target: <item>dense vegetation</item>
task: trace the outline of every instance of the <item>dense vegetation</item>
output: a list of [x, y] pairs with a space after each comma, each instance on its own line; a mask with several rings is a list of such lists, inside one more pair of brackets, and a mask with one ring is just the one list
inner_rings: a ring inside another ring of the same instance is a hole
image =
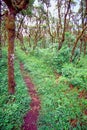
[[[87, 109], [87, 69], [86, 65], [87, 63], [87, 56], [83, 57], [82, 55], [80, 60], [73, 63], [69, 63], [69, 58], [70, 53], [65, 52], [70, 50], [66, 49], [66, 48], [67, 47], [63, 48], [58, 53], [58, 54], [48, 48], [46, 49], [41, 49], [37, 48], [37, 49], [32, 55], [28, 55], [24, 54], [21, 50], [17, 49], [17, 54], [19, 58], [24, 64], [26, 69], [30, 74], [34, 82], [37, 86], [37, 89], [40, 96], [42, 109], [41, 110], [39, 119], [38, 126], [40, 130], [46, 129], [46, 130], [50, 129], [52, 130], [56, 129], [58, 130], [77, 129], [86, 130], [87, 126], [87, 117], [86, 113]], [[61, 73], [55, 73], [56, 71]], [[65, 53], [66, 55], [66, 60], [65, 57]], [[55, 48], [53, 49], [57, 51]], [[60, 65], [61, 62], [61, 67]]]
[[20, 72], [20, 68], [18, 60], [16, 60], [15, 65], [15, 79], [17, 84], [16, 87], [16, 91], [15, 95], [8, 95], [7, 84], [8, 84], [7, 79], [7, 53], [6, 49], [3, 49], [2, 59], [0, 59], [0, 129], [3, 130], [12, 130], [12, 129], [16, 130], [20, 130], [20, 128], [23, 122], [23, 118], [25, 114], [30, 108], [29, 104], [30, 102], [30, 98], [28, 94], [27, 87], [26, 87], [21, 74]]
[[[55, 0], [55, 2], [52, 0], [38, 0], [38, 3], [34, 0], [0, 0], [0, 23], [1, 27], [0, 38], [0, 130], [18, 130], [23, 129], [24, 118], [27, 112], [32, 109], [31, 101], [32, 103], [32, 97], [27, 87], [28, 87], [23, 76], [29, 76], [35, 86], [34, 92], [37, 93], [36, 97], [40, 96], [39, 97], [41, 103], [41, 107], [38, 118], [37, 125], [38, 130], [87, 130], [87, 0], [61, 0]], [[20, 63], [25, 66], [23, 72], [22, 72]], [[52, 13], [51, 9], [54, 11]], [[52, 6], [54, 10], [51, 8]]]
[[29, 103], [30, 99], [22, 77], [20, 73], [20, 69], [19, 65], [20, 61], [24, 64], [26, 71], [31, 75], [32, 79], [36, 86], [40, 97], [41, 103], [41, 109], [39, 118], [38, 123], [38, 129], [41, 130], [46, 129], [46, 130], [50, 129], [53, 130], [55, 129], [60, 130], [65, 129], [63, 130], [71, 129], [86, 130], [87, 126], [87, 66], [86, 68], [87, 60], [87, 55], [85, 56], [81, 55], [80, 60], [76, 59], [71, 64], [69, 60], [70, 54], [70, 49], [66, 46], [65, 46], [59, 51], [58, 52], [55, 46], [54, 47], [45, 49], [41, 49], [38, 47], [35, 51], [31, 51], [31, 53], [26, 55], [26, 53], [21, 50], [20, 47], [16, 47], [15, 54], [16, 54], [15, 65], [15, 79], [17, 84], [16, 88], [16, 92], [15, 95], [8, 95], [7, 90], [7, 56], [6, 49], [3, 49], [3, 58], [1, 59], [0, 66], [2, 68], [0, 74], [0, 78], [1, 82], [0, 89], [1, 101], [0, 99], [1, 104], [0, 115], [1, 118], [0, 123], [0, 129], [3, 130], [20, 129], [20, 125], [21, 126], [23, 121], [23, 117], [26, 111], [29, 110]]

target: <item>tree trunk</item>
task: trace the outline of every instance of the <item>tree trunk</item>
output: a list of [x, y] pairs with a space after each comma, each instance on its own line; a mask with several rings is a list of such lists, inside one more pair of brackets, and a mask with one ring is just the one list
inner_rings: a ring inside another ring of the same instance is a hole
[[2, 58], [2, 52], [1, 39], [1, 0], [0, 2], [0, 58]]
[[82, 46], [83, 42], [84, 41], [80, 40], [81, 44], [80, 42], [80, 55], [82, 51]]
[[[6, 17], [6, 27], [8, 34], [8, 91], [10, 94], [14, 94], [15, 90], [15, 86], [16, 86], [14, 78], [14, 47], [15, 33], [15, 18], [16, 14], [20, 12], [21, 10], [26, 9], [28, 4], [29, 4], [29, 0], [19, 0], [14, 2], [14, 0], [3, 0], [7, 6], [9, 10], [9, 14], [7, 10]], [[33, 2], [32, 3], [33, 5]]]
[[70, 9], [71, 0], [69, 0], [68, 7], [67, 5], [67, 10], [64, 17], [64, 24], [63, 31], [62, 38], [59, 44], [58, 49], [59, 51], [62, 47], [63, 43], [65, 39], [66, 26], [66, 20], [68, 19], [66, 19], [69, 11]]
[[47, 19], [48, 31], [49, 34], [51, 38], [51, 42], [53, 43], [53, 40], [54, 38], [52, 34], [50, 26], [49, 13], [48, 6], [46, 4], [47, 8], [47, 15], [46, 13]]
[[86, 39], [84, 39], [84, 55], [86, 55]]
[[86, 55], [86, 43], [84, 43], [84, 55]]
[[58, 17], [57, 28], [57, 37], [59, 44], [61, 39], [60, 36], [60, 35], [62, 32], [62, 28], [61, 15], [61, 6], [62, 2], [63, 1], [59, 0], [57, 2], [57, 6], [58, 10], [57, 8], [58, 13]]
[[15, 33], [15, 15], [14, 14], [10, 12], [11, 13], [7, 14], [6, 27], [8, 34], [8, 90], [9, 94], [14, 94], [15, 91], [15, 87], [16, 83], [15, 85], [14, 74], [14, 47]]
[[86, 29], [87, 29], [87, 24], [82, 31], [78, 36], [76, 39], [76, 42], [75, 40], [74, 45], [72, 50], [72, 54], [70, 60], [72, 63], [72, 58], [74, 54], [74, 52], [78, 42]]
[[2, 51], [1, 40], [1, 34], [0, 36], [0, 58], [2, 58]]
[[37, 45], [38, 40], [36, 36], [36, 38], [35, 37], [34, 41], [33, 49], [34, 51]]
[[[1, 39], [1, 29], [0, 31], [0, 58], [2, 58], [2, 50]], [[1, 20], [0, 22], [0, 27], [1, 25]]]

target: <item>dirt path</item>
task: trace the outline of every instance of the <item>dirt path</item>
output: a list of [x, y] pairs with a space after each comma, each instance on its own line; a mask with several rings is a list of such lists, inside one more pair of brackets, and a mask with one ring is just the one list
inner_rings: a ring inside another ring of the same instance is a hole
[[31, 97], [31, 101], [30, 105], [31, 107], [30, 111], [27, 111], [29, 112], [25, 115], [24, 119], [24, 123], [22, 127], [22, 130], [37, 130], [37, 122], [39, 114], [40, 106], [40, 100], [35, 89], [35, 87], [30, 78], [28, 74], [24, 69], [24, 66], [21, 62], [20, 64], [20, 68], [25, 82], [29, 90], [29, 94]]

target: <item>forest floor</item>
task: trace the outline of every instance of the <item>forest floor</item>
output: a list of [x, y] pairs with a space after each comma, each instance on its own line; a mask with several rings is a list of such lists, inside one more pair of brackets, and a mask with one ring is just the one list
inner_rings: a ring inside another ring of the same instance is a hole
[[[1, 70], [0, 75], [0, 96], [1, 98], [0, 103], [2, 107], [0, 107], [0, 129], [3, 130], [13, 130], [11, 129], [18, 130], [30, 130], [82, 130], [87, 130], [87, 66], [86, 68], [87, 62], [86, 57], [82, 58], [81, 62], [76, 65], [71, 64], [65, 64], [62, 69], [62, 73], [58, 73], [61, 71], [56, 71], [56, 68], [52, 68], [52, 64], [49, 63], [50, 59], [49, 58], [50, 56], [47, 51], [47, 55], [43, 56], [31, 54], [26, 55], [23, 51], [18, 48], [16, 49], [18, 49], [16, 53], [17, 57], [15, 60], [15, 72], [16, 90], [15, 95], [8, 95], [7, 86], [7, 54], [6, 49], [3, 49], [3, 57], [0, 62], [0, 66]], [[84, 60], [84, 65], [83, 63]], [[72, 80], [73, 82], [70, 81]]]
[[30, 78], [28, 73], [25, 71], [24, 66], [21, 62], [20, 64], [20, 67], [24, 81], [25, 81], [25, 83], [29, 90], [29, 94], [31, 98], [31, 100], [30, 107], [31, 107], [29, 111], [27, 113], [24, 118], [24, 123], [22, 127], [23, 130], [37, 130], [37, 122], [39, 114], [40, 106], [40, 100], [37, 93], [35, 89], [35, 87]]
[[[34, 111], [37, 111], [38, 108], [38, 110], [36, 118], [38, 118], [34, 121], [35, 123], [35, 129], [42, 130], [58, 130], [62, 129], [66, 130], [70, 129], [72, 130], [76, 129], [81, 130], [87, 130], [87, 99], [86, 101], [87, 94], [85, 88], [80, 88], [80, 87], [79, 83], [78, 86], [74, 85], [71, 83], [69, 78], [65, 75], [67, 71], [67, 68], [63, 68], [65, 73], [61, 74], [57, 72], [58, 71], [52, 69], [50, 64], [46, 60], [44, 57], [42, 59], [40, 56], [32, 55], [27, 55], [20, 50], [18, 50], [17, 53], [18, 59], [24, 64], [19, 66], [21, 66], [22, 74], [26, 83], [26, 85], [30, 83], [29, 82], [34, 85], [29, 85], [29, 86], [33, 86], [36, 94], [36, 98], [37, 96], [39, 100], [39, 104], [36, 108], [36, 106], [33, 107], [35, 108]], [[27, 122], [29, 117], [27, 113], [26, 115], [24, 119], [24, 123], [22, 128], [26, 129], [28, 124]], [[71, 79], [77, 74], [77, 68], [75, 68], [70, 65], [71, 66], [68, 66], [70, 70], [76, 71], [74, 74], [69, 76]], [[31, 103], [32, 105], [32, 97], [29, 91], [29, 95], [31, 96]], [[28, 113], [32, 113], [31, 112], [32, 107], [30, 104], [31, 108], [29, 112]], [[31, 118], [31, 125], [32, 123], [33, 122]], [[79, 71], [81, 72], [82, 70], [80, 69]], [[29, 89], [30, 92], [30, 88], [28, 87]], [[35, 89], [36, 87], [36, 91]], [[37, 94], [38, 92], [38, 96]]]
[[[29, 111], [27, 113], [24, 118], [24, 124], [22, 126], [22, 130], [35, 130], [39, 129], [37, 127], [39, 112], [41, 107], [40, 104], [40, 100], [38, 96], [36, 89], [35, 91], [35, 86], [32, 81], [30, 77], [29, 78], [29, 73], [25, 70], [24, 65], [23, 63], [20, 63], [20, 67], [23, 78], [25, 83], [28, 88], [30, 97], [31, 97], [31, 101], [30, 106], [31, 107]], [[74, 127], [76, 126], [77, 122], [77, 121], [78, 120], [74, 119], [70, 121], [71, 125]], [[55, 77], [56, 79], [56, 83], [58, 83], [58, 79], [62, 76], [60, 75], [56, 72], [54, 72]], [[80, 94], [79, 92], [79, 98], [80, 98], [84, 97], [85, 99], [84, 93], [82, 90]], [[73, 90], [74, 88], [71, 84], [70, 86], [70, 90]], [[84, 111], [85, 115], [87, 114], [87, 110]]]

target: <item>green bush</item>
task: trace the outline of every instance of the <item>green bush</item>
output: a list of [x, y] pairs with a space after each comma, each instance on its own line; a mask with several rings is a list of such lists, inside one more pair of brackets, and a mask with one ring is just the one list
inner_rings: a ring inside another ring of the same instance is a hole
[[67, 45], [63, 47], [57, 52], [55, 54], [52, 61], [51, 60], [53, 68], [54, 69], [56, 69], [60, 74], [61, 72], [61, 70], [64, 63], [69, 63], [70, 57], [70, 49]]
[[67, 78], [68, 78], [69, 83], [75, 86], [79, 86], [78, 87], [83, 89], [87, 89], [87, 70], [84, 65], [83, 65], [79, 67], [76, 67], [80, 65], [79, 64], [80, 63], [82, 62], [80, 60], [79, 62], [78, 65], [76, 65], [72, 63], [68, 64], [70, 63], [67, 64], [67, 63], [63, 65], [62, 70], [62, 75], [66, 77]]

